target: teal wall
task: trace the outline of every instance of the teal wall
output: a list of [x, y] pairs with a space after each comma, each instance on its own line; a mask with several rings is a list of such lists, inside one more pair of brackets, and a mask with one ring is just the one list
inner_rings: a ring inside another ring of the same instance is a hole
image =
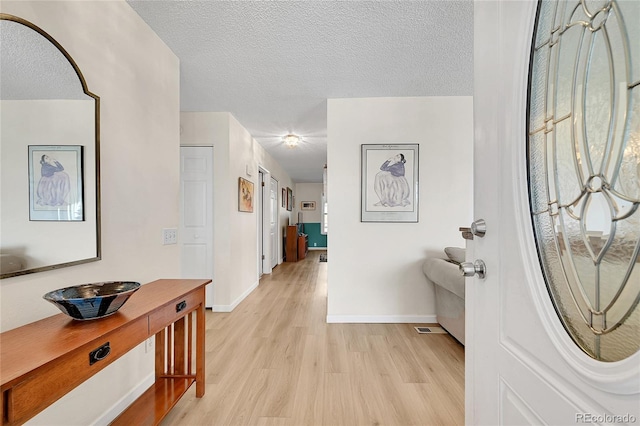
[[319, 247], [326, 248], [327, 246], [327, 235], [321, 234], [321, 223], [304, 223], [303, 225], [304, 233], [308, 235], [308, 244], [310, 249]]

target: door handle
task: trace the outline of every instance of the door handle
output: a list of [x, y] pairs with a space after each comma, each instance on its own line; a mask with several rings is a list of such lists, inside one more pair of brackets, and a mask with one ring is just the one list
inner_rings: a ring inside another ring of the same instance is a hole
[[481, 260], [477, 260], [473, 263], [469, 262], [464, 262], [460, 264], [459, 269], [461, 273], [464, 277], [472, 277], [477, 274], [479, 279], [484, 279], [486, 275], [486, 267], [485, 263]]
[[484, 219], [478, 219], [471, 224], [471, 230], [472, 234], [481, 238], [486, 234], [486, 223]]
[[482, 238], [486, 233], [486, 223], [484, 219], [478, 219], [472, 223], [470, 227], [460, 227], [459, 230], [462, 233], [462, 237], [467, 240], [474, 240], [474, 235]]

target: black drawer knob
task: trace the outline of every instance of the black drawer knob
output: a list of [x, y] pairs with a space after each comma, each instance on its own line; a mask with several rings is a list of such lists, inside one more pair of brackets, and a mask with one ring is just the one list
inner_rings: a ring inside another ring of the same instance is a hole
[[186, 308], [187, 306], [187, 305], [186, 301], [180, 301], [176, 306], [176, 312], [180, 312]]
[[89, 354], [89, 359], [90, 365], [92, 365], [99, 361], [103, 360], [105, 358], [110, 354], [111, 350], [110, 346], [110, 342], [108, 342], [96, 349]]

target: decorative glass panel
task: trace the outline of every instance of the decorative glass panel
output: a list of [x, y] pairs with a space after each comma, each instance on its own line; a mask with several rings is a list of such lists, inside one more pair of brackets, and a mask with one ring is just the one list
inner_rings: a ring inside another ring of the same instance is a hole
[[619, 361], [639, 351], [640, 342], [640, 231], [640, 1], [590, 0], [556, 1], [539, 1], [532, 50], [528, 110], [528, 163], [530, 207], [540, 261], [550, 296], [562, 323], [573, 340], [589, 356], [602, 361]]

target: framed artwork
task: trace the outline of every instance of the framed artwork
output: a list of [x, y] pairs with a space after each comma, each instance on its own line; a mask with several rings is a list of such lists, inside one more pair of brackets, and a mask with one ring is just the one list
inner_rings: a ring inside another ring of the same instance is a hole
[[83, 147], [78, 145], [57, 146], [49, 145], [28, 145], [29, 209], [29, 221], [84, 221], [83, 163]]
[[282, 207], [285, 208], [287, 204], [287, 193], [286, 188], [282, 188], [282, 192], [281, 197]]
[[239, 211], [244, 212], [253, 212], [253, 208], [254, 186], [253, 182], [247, 180], [241, 177], [239, 178], [238, 195], [238, 207]]
[[419, 144], [362, 144], [361, 149], [361, 222], [418, 222], [419, 166]]
[[314, 201], [302, 201], [301, 204], [301, 210], [315, 210], [316, 208], [316, 202]]
[[287, 209], [288, 211], [292, 211], [293, 207], [293, 193], [292, 189], [287, 187]]

